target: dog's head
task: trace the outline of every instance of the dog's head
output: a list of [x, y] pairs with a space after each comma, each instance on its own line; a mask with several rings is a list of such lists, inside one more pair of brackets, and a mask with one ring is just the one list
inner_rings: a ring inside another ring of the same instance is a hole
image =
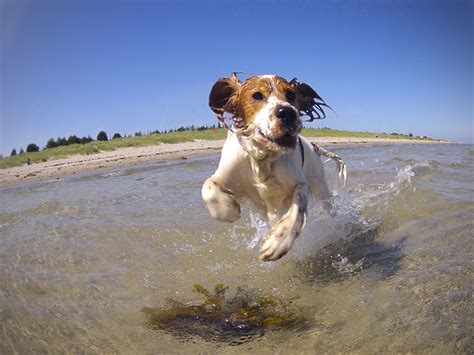
[[288, 82], [284, 78], [274, 75], [252, 76], [242, 83], [237, 77], [235, 73], [229, 78], [225, 77], [218, 80], [212, 88], [209, 98], [209, 105], [220, 121], [224, 122], [224, 114], [229, 113], [233, 120], [232, 128], [238, 133], [250, 137], [255, 144], [268, 150], [275, 151], [284, 151], [296, 147], [297, 137], [302, 128], [302, 122], [299, 116], [306, 115], [310, 117], [309, 121], [326, 117], [322, 106], [328, 107], [322, 98], [307, 84], [298, 82], [296, 78]]

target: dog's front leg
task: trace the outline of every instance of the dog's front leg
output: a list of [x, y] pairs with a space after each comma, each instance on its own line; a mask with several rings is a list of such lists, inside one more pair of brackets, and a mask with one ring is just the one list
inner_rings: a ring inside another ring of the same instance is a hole
[[285, 255], [289, 251], [293, 244], [295, 239], [300, 235], [303, 229], [306, 219], [308, 199], [310, 193], [308, 185], [309, 184], [304, 183], [297, 185], [293, 194], [292, 203], [289, 209], [285, 215], [273, 225], [269, 231], [263, 239], [260, 251], [260, 259], [266, 261], [272, 261], [277, 260]]
[[226, 188], [217, 176], [212, 176], [206, 180], [202, 188], [202, 197], [205, 202], [211, 216], [216, 219], [223, 222], [234, 222], [240, 218], [240, 205], [238, 204], [232, 191]]

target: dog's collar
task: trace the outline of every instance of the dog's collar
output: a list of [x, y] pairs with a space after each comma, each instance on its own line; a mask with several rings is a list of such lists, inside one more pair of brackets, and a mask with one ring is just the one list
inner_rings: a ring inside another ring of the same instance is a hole
[[304, 166], [305, 157], [304, 152], [304, 147], [302, 141], [300, 137], [298, 137], [298, 139], [301, 155], [302, 162], [302, 166]]

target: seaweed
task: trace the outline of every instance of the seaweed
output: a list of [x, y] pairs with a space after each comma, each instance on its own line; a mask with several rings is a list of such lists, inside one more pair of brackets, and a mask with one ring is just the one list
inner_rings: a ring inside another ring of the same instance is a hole
[[220, 283], [215, 286], [212, 293], [201, 285], [196, 284], [193, 291], [201, 295], [205, 298], [200, 302], [195, 304], [191, 303], [187, 304], [169, 298], [164, 308], [143, 307], [142, 311], [146, 314], [146, 325], [151, 329], [164, 331], [183, 339], [190, 339], [197, 335], [206, 340], [224, 341], [237, 345], [263, 335], [269, 331], [298, 328], [302, 329], [308, 326], [308, 320], [290, 307], [291, 302], [286, 303], [272, 295], [253, 290], [249, 290], [244, 287], [238, 287], [233, 297], [225, 297], [229, 288]]

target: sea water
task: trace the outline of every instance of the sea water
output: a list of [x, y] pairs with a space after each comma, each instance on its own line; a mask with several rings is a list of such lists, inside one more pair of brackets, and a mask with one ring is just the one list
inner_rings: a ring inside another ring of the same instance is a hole
[[[359, 145], [331, 147], [348, 165], [348, 183], [344, 190], [337, 184], [335, 168], [331, 162], [326, 163], [326, 174], [333, 194], [334, 216], [328, 215], [316, 201], [311, 204], [307, 225], [291, 251], [281, 261], [266, 263], [258, 260], [260, 240], [269, 228], [265, 220], [244, 204], [241, 219], [233, 224], [220, 223], [210, 218], [200, 196], [201, 183], [217, 168], [219, 155], [73, 175], [65, 178], [0, 187], [0, 353], [109, 353], [175, 353], [219, 351], [229, 353], [251, 351], [362, 352], [468, 353], [473, 351], [473, 312], [472, 291], [473, 251], [474, 149], [471, 145]], [[209, 290], [222, 283], [230, 299], [237, 293], [270, 295], [290, 309], [293, 314], [304, 315], [304, 321], [284, 327], [269, 327], [241, 337], [238, 331], [218, 333], [201, 323], [194, 334], [192, 328], [180, 329], [179, 318], [170, 327], [152, 328], [147, 323], [145, 308], [167, 309], [171, 301], [186, 305], [202, 304], [202, 294], [196, 293], [195, 283]]]

